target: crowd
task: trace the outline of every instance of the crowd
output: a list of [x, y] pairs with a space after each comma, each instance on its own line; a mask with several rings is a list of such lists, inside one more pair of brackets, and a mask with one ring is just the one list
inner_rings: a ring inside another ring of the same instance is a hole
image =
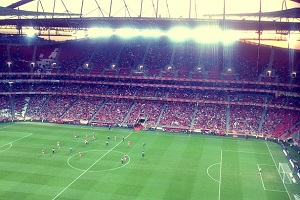
[[[158, 39], [151, 42], [147, 40], [130, 40], [126, 41], [114, 38], [103, 40], [91, 40], [69, 41], [59, 44], [48, 44], [44, 46], [0, 45], [0, 49], [3, 53], [0, 57], [1, 67], [0, 71], [5, 72], [51, 72], [68, 73], [91, 74], [122, 75], [136, 75], [162, 77], [195, 78], [207, 79], [228, 80], [260, 81], [286, 83], [299, 83], [299, 77], [291, 78], [290, 64], [298, 62], [297, 51], [292, 59], [286, 54], [285, 50], [265, 47], [261, 47], [260, 59], [257, 63], [257, 48], [253, 45], [240, 43], [235, 47], [231, 49], [226, 49], [226, 53], [222, 52], [222, 49], [216, 49], [209, 46], [200, 46], [192, 42], [188, 42], [180, 44], [175, 44], [164, 38]], [[275, 73], [270, 77], [266, 76], [265, 70], [270, 68], [269, 63], [271, 51], [275, 52], [274, 60], [271, 66]], [[50, 59], [51, 63], [37, 63], [45, 58]], [[141, 64], [143, 69], [141, 73], [136, 73]], [[233, 70], [227, 73], [229, 67]], [[7, 62], [11, 63], [9, 68]]]
[[[32, 86], [33, 91], [59, 91], [67, 94], [76, 92], [75, 90], [90, 92], [102, 93], [106, 95], [120, 95], [125, 98], [86, 97], [81, 97], [74, 95], [54, 95], [48, 94], [14, 95], [13, 101], [15, 117], [25, 117], [33, 119], [53, 121], [60, 119], [67, 119], [71, 121], [78, 120], [84, 120], [109, 124], [130, 125], [136, 123], [137, 119], [144, 118], [146, 127], [162, 127], [173, 130], [192, 130], [199, 129], [207, 132], [212, 131], [223, 133], [227, 132], [243, 134], [257, 134], [262, 133], [269, 136], [278, 136], [297, 130], [293, 126], [296, 124], [300, 117], [299, 111], [265, 107], [252, 105], [247, 105], [247, 103], [258, 102], [262, 102], [264, 98], [260, 96], [256, 97], [254, 96], [240, 95], [228, 97], [208, 92], [203, 94], [204, 99], [213, 100], [220, 103], [230, 99], [231, 102], [242, 102], [246, 105], [231, 105], [212, 103], [189, 103], [169, 101], [132, 100], [125, 97], [130, 96], [148, 96], [152, 97], [163, 96], [168, 99], [178, 99], [199, 98], [200, 94], [193, 94], [187, 95], [186, 91], [161, 90], [156, 92], [153, 90], [148, 91], [132, 87], [128, 88], [121, 86], [119, 88], [106, 86], [106, 91], [101, 87], [89, 90], [87, 86], [81, 89], [75, 85], [64, 86], [52, 85], [49, 87], [43, 84]], [[0, 108], [0, 118], [11, 118], [11, 107], [12, 99], [5, 95], [1, 95]], [[264, 97], [270, 100], [270, 97]]]
[[216, 132], [225, 133], [226, 131], [226, 109], [225, 105], [209, 104], [201, 104], [196, 107], [196, 111], [194, 120], [194, 124], [192, 124], [192, 129], [199, 129], [203, 132], [207, 133], [208, 132]]
[[[116, 85], [102, 84], [48, 82], [19, 83], [8, 84], [2, 81], [0, 85], [1, 92], [25, 92], [10, 98], [2, 93], [0, 97], [0, 118], [12, 116], [11, 105], [14, 104], [14, 112], [16, 117], [27, 117], [46, 120], [65, 119], [78, 120], [82, 119], [104, 123], [126, 125], [135, 123], [137, 119], [141, 117], [145, 118], [147, 127], [163, 127], [167, 130], [178, 131], [183, 129], [221, 132], [252, 133], [263, 133], [267, 135], [282, 135], [291, 130], [299, 118], [299, 111], [265, 107], [260, 104], [294, 107], [300, 107], [299, 98], [268, 93], [254, 93], [207, 89], [201, 90], [159, 87], [159, 84], [177, 85], [176, 81], [172, 82], [166, 82], [167, 78], [191, 78], [213, 80], [237, 80], [258, 82], [263, 81], [285, 83], [299, 83], [299, 76], [295, 79], [290, 79], [289, 62], [289, 57], [284, 54], [283, 50], [262, 48], [260, 60], [256, 63], [255, 47], [248, 44], [239, 44], [236, 50], [232, 49], [227, 53], [229, 58], [225, 58], [221, 48], [216, 51], [210, 47], [203, 47], [191, 42], [180, 44], [175, 44], [163, 38], [152, 41], [144, 40], [131, 40], [125, 41], [113, 38], [105, 40], [93, 40], [69, 41], [64, 43], [41, 46], [12, 46], [1, 44], [0, 51], [4, 53], [0, 54], [0, 72], [54, 72], [70, 74], [90, 74], [162, 77], [155, 87], [133, 86], [137, 83], [154, 83], [150, 80], [140, 81], [136, 80], [132, 86], [122, 86], [122, 82], [128, 82], [133, 81], [128, 79], [124, 80], [120, 79], [112, 81], [107, 77], [94, 80], [120, 82]], [[265, 89], [285, 91], [287, 87], [281, 87], [268, 84], [232, 84], [213, 82], [187, 82], [179, 82], [185, 86], [198, 86], [260, 89]], [[272, 65], [276, 76], [268, 77], [261, 76], [268, 67], [271, 51], [275, 51], [274, 61]], [[128, 99], [128, 97], [134, 97], [165, 98], [159, 101]], [[190, 103], [178, 102], [177, 100], [199, 100], [206, 103]], [[86, 97], [87, 94], [107, 95], [100, 97]], [[50, 59], [43, 65], [36, 64], [44, 59]], [[85, 80], [77, 77], [67, 77], [74, 80]], [[288, 88], [292, 91], [297, 92], [299, 88]], [[227, 67], [232, 67], [230, 73], [226, 72]], [[32, 91], [39, 94], [25, 94]], [[231, 105], [238, 102], [244, 105]], [[51, 77], [59, 81], [60, 78]]]

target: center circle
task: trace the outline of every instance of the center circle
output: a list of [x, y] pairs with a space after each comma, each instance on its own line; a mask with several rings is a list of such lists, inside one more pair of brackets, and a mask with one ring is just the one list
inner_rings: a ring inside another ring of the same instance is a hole
[[107, 150], [90, 150], [88, 151], [83, 151], [82, 154], [82, 158], [81, 156], [80, 158], [78, 154], [75, 154], [69, 157], [67, 161], [68, 165], [72, 168], [81, 171], [93, 172], [110, 171], [119, 169], [127, 165], [130, 161], [130, 158], [127, 154], [127, 161], [122, 164], [121, 159], [125, 154], [124, 152]]

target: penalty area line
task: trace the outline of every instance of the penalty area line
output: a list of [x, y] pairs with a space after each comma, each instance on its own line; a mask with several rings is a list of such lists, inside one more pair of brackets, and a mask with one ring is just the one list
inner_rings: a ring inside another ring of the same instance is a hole
[[[277, 171], [280, 178], [281, 179], [280, 173], [275, 161], [275, 160], [272, 154], [267, 142], [265, 143], [272, 159]], [[285, 189], [285, 191], [287, 194], [290, 200], [292, 200], [292, 199], [287, 189], [286, 185], [285, 185], [283, 180], [282, 179], [282, 183]]]
[[260, 176], [263, 187], [264, 190], [266, 190], [262, 176], [260, 171], [260, 167], [258, 163], [257, 165], [258, 169], [259, 172], [258, 172]]
[[34, 133], [30, 133], [32, 134], [29, 134], [25, 136], [12, 141], [5, 144], [1, 146], [0, 147], [1, 148], [9, 144], [11, 144], [25, 138], [30, 136]]
[[264, 155], [267, 154], [267, 155], [270, 153], [256, 152], [252, 152], [242, 151], [228, 150], [221, 150], [224, 151], [230, 152], [241, 153], [254, 154], [260, 154]]
[[0, 127], [0, 129], [4, 129], [12, 126], [15, 124], [11, 124], [6, 126]]

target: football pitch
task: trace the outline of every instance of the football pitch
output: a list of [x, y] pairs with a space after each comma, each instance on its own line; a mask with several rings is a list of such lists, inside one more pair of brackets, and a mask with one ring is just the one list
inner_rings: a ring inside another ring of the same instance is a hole
[[[134, 131], [130, 129], [112, 128], [112, 129], [96, 127], [27, 122], [0, 124], [0, 199], [35, 199], [39, 200], [64, 199], [114, 199], [118, 200], [147, 199], [157, 199], [184, 200], [188, 199], [219, 200], [245, 199], [254, 200], [294, 200], [294, 194], [300, 194], [300, 184], [283, 183], [278, 168], [280, 163], [289, 163], [280, 146], [272, 142], [261, 140], [213, 136], [147, 131]], [[121, 160], [126, 153], [127, 158], [122, 164]], [[88, 144], [83, 143], [87, 136]], [[80, 136], [75, 139], [74, 134]], [[94, 134], [96, 139], [91, 139]], [[82, 157], [78, 153], [82, 151]], [[44, 155], [41, 154], [44, 148]]]

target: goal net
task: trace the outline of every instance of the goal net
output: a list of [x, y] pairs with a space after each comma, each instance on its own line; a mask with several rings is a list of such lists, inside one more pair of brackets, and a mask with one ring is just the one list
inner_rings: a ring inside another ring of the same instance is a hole
[[296, 200], [300, 200], [300, 195], [296, 194], [293, 194], [295, 199]]
[[292, 177], [292, 172], [288, 164], [289, 163], [279, 163], [279, 173], [283, 182], [283, 183], [288, 184], [292, 184], [292, 180], [291, 175]]

